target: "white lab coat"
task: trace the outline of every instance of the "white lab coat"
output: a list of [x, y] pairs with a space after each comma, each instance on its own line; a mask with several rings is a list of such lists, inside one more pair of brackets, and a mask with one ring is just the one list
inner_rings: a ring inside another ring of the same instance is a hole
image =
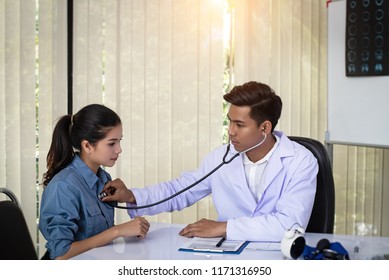
[[[298, 143], [290, 141], [282, 132], [276, 131], [274, 133], [280, 137], [280, 141], [269, 160], [265, 170], [265, 184], [261, 198], [257, 203], [248, 187], [243, 162], [243, 157], [239, 156], [230, 163], [222, 166], [219, 170], [193, 188], [162, 204], [149, 208], [138, 210], [129, 210], [129, 216], [150, 215], [182, 209], [193, 204], [211, 193], [218, 215], [218, 221], [227, 221], [227, 239], [236, 240], [267, 241], [281, 241], [287, 229], [298, 226], [306, 228], [312, 211], [316, 188], [316, 177], [318, 170], [317, 160], [312, 153]], [[138, 205], [145, 205], [161, 200], [190, 185], [221, 163], [226, 150], [225, 145], [215, 149], [205, 158], [198, 170], [190, 172], [184, 172], [180, 178], [141, 189], [132, 189]], [[231, 150], [228, 159], [236, 153], [235, 149], [231, 145]]]

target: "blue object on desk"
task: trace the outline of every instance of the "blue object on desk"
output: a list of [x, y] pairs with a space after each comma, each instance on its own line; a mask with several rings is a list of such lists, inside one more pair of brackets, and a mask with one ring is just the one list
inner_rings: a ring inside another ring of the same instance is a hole
[[305, 260], [349, 260], [349, 255], [346, 249], [338, 242], [331, 242], [333, 243], [329, 243], [329, 247], [327, 248], [321, 249], [321, 250], [316, 247], [311, 247], [307, 245], [305, 247], [302, 255]]
[[215, 248], [185, 248], [181, 247], [178, 251], [188, 252], [207, 253], [226, 254], [240, 254], [244, 249], [250, 242], [248, 241], [246, 241], [242, 243], [242, 244], [238, 249], [233, 251], [222, 249], [220, 249], [220, 246], [218, 247], [215, 246]]

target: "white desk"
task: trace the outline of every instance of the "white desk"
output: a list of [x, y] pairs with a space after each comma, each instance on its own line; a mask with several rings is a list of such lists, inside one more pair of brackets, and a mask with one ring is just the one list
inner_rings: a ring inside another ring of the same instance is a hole
[[[111, 244], [90, 250], [72, 259], [79, 260], [83, 259], [90, 260], [98, 259], [113, 260], [123, 259], [132, 260], [235, 260], [253, 260], [257, 259], [274, 260], [279, 260], [283, 259], [281, 251], [271, 251], [255, 250], [249, 244], [239, 255], [229, 254], [199, 253], [178, 251], [179, 247], [189, 240], [187, 238], [179, 236], [179, 232], [185, 225], [162, 223], [151, 223], [150, 231], [144, 240], [139, 240], [136, 238], [118, 238]], [[327, 238], [331, 242], [340, 242], [346, 249], [349, 253], [351, 259], [370, 259], [376, 256], [382, 256], [389, 253], [389, 237], [373, 237], [353, 236], [309, 233], [304, 234], [306, 240], [306, 244], [315, 248], [318, 241], [323, 238]], [[357, 246], [360, 253], [353, 253]]]

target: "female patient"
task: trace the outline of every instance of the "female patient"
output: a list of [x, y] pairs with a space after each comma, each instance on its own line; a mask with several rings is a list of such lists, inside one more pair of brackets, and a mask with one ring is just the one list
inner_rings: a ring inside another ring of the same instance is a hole
[[119, 116], [110, 109], [102, 105], [94, 104], [82, 108], [76, 115], [66, 115], [60, 118], [54, 129], [51, 146], [47, 158], [47, 171], [43, 177], [44, 192], [42, 196], [39, 225], [39, 229], [47, 240], [47, 252], [43, 258], [58, 259], [67, 259], [93, 248], [107, 244], [118, 237], [137, 236], [143, 240], [149, 229], [149, 223], [142, 217], [138, 217], [128, 222], [118, 225], [114, 225], [114, 209], [110, 204], [102, 202], [97, 198], [105, 183], [111, 180], [111, 176], [99, 166], [113, 167], [121, 151], [120, 142], [122, 138], [122, 125]]

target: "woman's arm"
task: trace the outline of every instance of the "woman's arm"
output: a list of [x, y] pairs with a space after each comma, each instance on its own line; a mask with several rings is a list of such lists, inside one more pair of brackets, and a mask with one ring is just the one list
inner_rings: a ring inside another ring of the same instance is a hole
[[93, 248], [99, 247], [107, 244], [111, 242], [115, 239], [119, 237], [123, 237], [136, 236], [141, 239], [145, 237], [149, 229], [150, 225], [146, 219], [142, 217], [137, 217], [132, 220], [128, 222], [118, 225], [116, 225], [98, 234], [83, 240], [79, 241], [74, 241], [71, 245], [69, 250], [63, 255], [56, 258], [57, 260], [64, 259], [68, 259], [75, 256], [87, 251]]

